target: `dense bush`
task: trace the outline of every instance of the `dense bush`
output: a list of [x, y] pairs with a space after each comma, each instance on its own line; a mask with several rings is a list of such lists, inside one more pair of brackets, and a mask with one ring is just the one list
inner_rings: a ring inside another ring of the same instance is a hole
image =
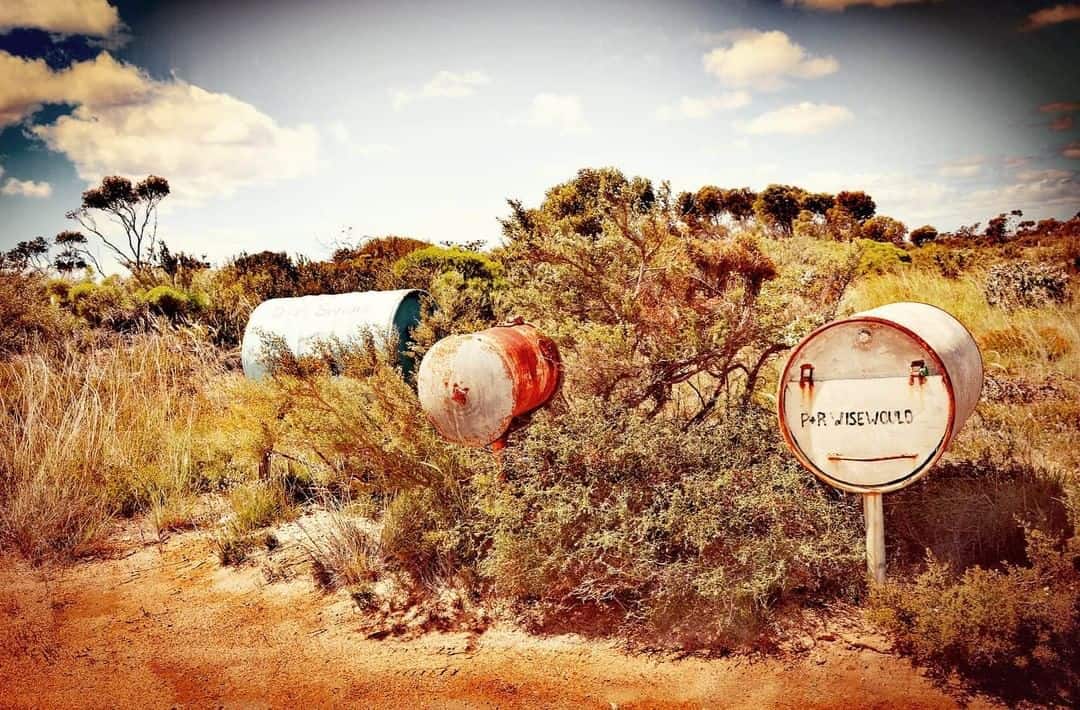
[[902, 648], [943, 678], [955, 669], [1013, 701], [1032, 698], [1067, 705], [1078, 700], [1080, 691], [1080, 537], [1073, 537], [1063, 544], [1034, 530], [1028, 534], [1027, 549], [1030, 565], [1009, 564], [997, 571], [973, 566], [957, 576], [944, 564], [931, 558], [926, 571], [909, 581], [893, 582], [875, 590], [872, 600], [875, 618], [896, 634]]
[[684, 647], [738, 645], [753, 637], [771, 607], [793, 596], [825, 599], [859, 576], [861, 554], [854, 506], [839, 506], [783, 453], [770, 416], [747, 411], [685, 431], [675, 422], [627, 412], [618, 414], [597, 400], [561, 415], [545, 412], [513, 440], [505, 455], [505, 483], [489, 486], [481, 503], [490, 528], [491, 548], [480, 568], [499, 593], [533, 606], [542, 624], [581, 605], [613, 613], [634, 632]]
[[1070, 284], [1068, 276], [1061, 267], [1043, 263], [1035, 264], [1018, 261], [993, 265], [987, 276], [985, 292], [987, 302], [991, 305], [1006, 308], [1035, 308], [1043, 305], [1066, 302], [1070, 297]]
[[39, 276], [0, 271], [0, 359], [10, 355], [47, 346], [59, 345], [74, 332], [73, 320], [52, 303], [44, 279]]
[[861, 252], [858, 270], [858, 274], [863, 276], [887, 273], [912, 262], [912, 257], [903, 249], [889, 242], [865, 240], [860, 240], [859, 245]]

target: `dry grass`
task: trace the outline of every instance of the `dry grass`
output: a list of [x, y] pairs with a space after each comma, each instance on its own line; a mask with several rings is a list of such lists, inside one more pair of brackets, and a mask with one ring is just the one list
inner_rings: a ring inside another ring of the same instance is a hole
[[80, 351], [70, 347], [57, 355], [30, 354], [0, 363], [0, 529], [0, 546], [15, 548], [34, 561], [57, 554], [81, 554], [98, 543], [111, 517], [160, 506], [175, 493], [187, 491], [195, 483], [190, 454], [192, 426], [200, 414], [206, 382], [217, 371], [216, 358], [179, 334], [141, 336], [113, 346]]

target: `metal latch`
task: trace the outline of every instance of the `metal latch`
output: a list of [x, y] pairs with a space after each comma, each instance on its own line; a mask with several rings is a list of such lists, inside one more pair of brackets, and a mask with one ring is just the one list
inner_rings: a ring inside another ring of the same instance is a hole
[[800, 366], [800, 376], [799, 383], [801, 387], [808, 384], [813, 385], [813, 374], [814, 366], [809, 363], [805, 363]]
[[921, 385], [929, 374], [929, 370], [923, 359], [911, 361], [909, 375], [909, 385], [913, 385], [917, 377]]

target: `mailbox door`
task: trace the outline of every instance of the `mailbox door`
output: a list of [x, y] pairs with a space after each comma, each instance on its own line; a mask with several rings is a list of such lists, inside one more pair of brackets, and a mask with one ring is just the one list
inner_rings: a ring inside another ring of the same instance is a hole
[[955, 411], [948, 378], [939, 359], [917, 336], [900, 326], [869, 317], [833, 323], [810, 335], [791, 355], [779, 393], [782, 429], [802, 463], [833, 486], [853, 492], [890, 491], [910, 483], [936, 461], [947, 444]]
[[923, 378], [899, 377], [827, 380], [812, 383], [787, 382], [784, 393], [789, 433], [800, 453], [823, 476], [839, 487], [851, 490], [872, 490], [895, 486], [916, 475], [933, 462], [944, 443], [949, 424], [949, 398], [943, 378], [937, 375]]

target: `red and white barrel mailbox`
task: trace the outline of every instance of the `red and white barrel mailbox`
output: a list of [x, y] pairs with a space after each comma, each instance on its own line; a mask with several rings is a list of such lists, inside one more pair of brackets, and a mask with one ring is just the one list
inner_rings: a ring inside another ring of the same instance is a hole
[[875, 579], [884, 579], [884, 549], [880, 495], [907, 486], [925, 474], [939, 458], [977, 406], [983, 382], [983, 362], [974, 338], [959, 321], [943, 310], [926, 304], [901, 302], [886, 305], [826, 324], [808, 335], [792, 351], [780, 377], [777, 402], [780, 430], [799, 461], [818, 477], [838, 489], [864, 494], [867, 523], [868, 560]]
[[492, 328], [472, 334], [451, 336], [438, 341], [425, 355], [419, 367], [417, 382], [420, 403], [432, 423], [445, 438], [465, 445], [481, 447], [500, 440], [509, 428], [513, 418], [534, 410], [549, 400], [559, 386], [560, 360], [556, 344], [529, 324], [516, 323]]

